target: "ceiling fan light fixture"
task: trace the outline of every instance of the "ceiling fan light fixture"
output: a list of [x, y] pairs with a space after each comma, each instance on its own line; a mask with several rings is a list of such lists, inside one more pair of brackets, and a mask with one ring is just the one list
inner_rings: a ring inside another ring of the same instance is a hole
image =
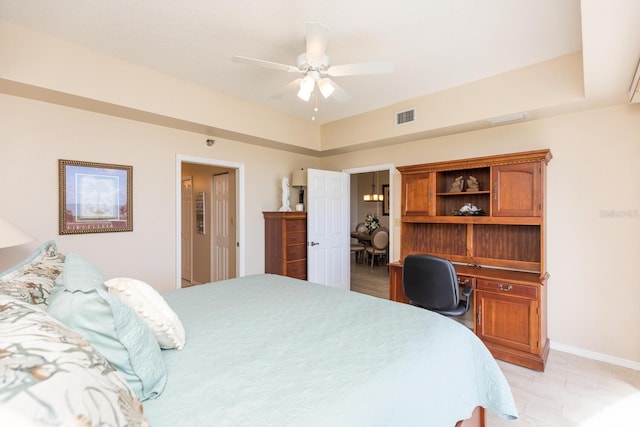
[[321, 93], [325, 99], [329, 97], [333, 94], [335, 90], [335, 86], [333, 85], [331, 81], [325, 78], [326, 79], [321, 79], [318, 83], [318, 87]]
[[311, 76], [307, 75], [300, 82], [300, 87], [297, 95], [302, 101], [308, 102], [314, 89], [315, 84], [314, 80]]

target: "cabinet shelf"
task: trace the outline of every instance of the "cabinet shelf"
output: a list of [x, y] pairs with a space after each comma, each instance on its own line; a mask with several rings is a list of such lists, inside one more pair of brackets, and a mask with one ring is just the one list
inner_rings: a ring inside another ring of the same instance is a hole
[[486, 195], [490, 194], [490, 190], [485, 190], [483, 191], [475, 191], [453, 192], [446, 192], [436, 193], [437, 196], [456, 196], [460, 197], [460, 196], [481, 195]]
[[401, 223], [421, 223], [425, 224], [430, 223], [443, 223], [466, 224], [485, 224], [508, 225], [542, 225], [542, 218], [538, 217], [502, 217], [480, 216], [460, 216], [450, 215], [448, 216], [406, 216], [401, 218]]

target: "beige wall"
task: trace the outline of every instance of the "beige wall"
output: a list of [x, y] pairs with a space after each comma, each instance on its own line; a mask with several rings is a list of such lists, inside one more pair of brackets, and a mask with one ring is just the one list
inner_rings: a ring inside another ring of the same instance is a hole
[[[244, 164], [245, 174], [245, 274], [264, 273], [264, 227], [262, 211], [279, 209], [281, 201], [281, 179], [297, 168], [317, 167], [319, 159], [218, 138], [213, 148], [205, 144], [206, 136], [6, 95], [0, 95], [0, 158], [4, 159], [0, 172], [0, 216], [15, 224], [33, 236], [35, 241], [27, 245], [0, 250], [0, 271], [23, 259], [42, 242], [53, 238], [63, 252], [77, 252], [96, 265], [108, 277], [131, 277], [146, 281], [162, 292], [176, 288], [177, 263], [176, 244], [176, 205], [180, 199], [176, 192], [177, 181], [176, 160], [178, 155]], [[134, 232], [58, 236], [58, 198], [57, 159], [67, 159], [129, 165], [133, 166], [133, 210]]]
[[[316, 124], [271, 111], [223, 94], [109, 56], [0, 20], [0, 88], [18, 92], [24, 96], [46, 97], [53, 102], [68, 103], [73, 102], [82, 106], [111, 114], [139, 115], [141, 111], [154, 114], [154, 120], [182, 120], [182, 125], [210, 131], [215, 136], [235, 135], [246, 140], [266, 144], [283, 143], [314, 150], [320, 149], [320, 129]], [[48, 93], [38, 93], [38, 88], [46, 88]], [[119, 107], [126, 107], [130, 111], [124, 111]]]
[[[368, 150], [365, 158], [359, 152], [321, 159], [321, 168], [340, 170], [362, 166], [364, 162], [374, 164], [392, 161], [396, 166], [530, 150], [550, 148], [553, 156], [548, 168], [547, 201], [547, 223], [548, 271], [551, 277], [548, 283], [549, 337], [555, 343], [640, 363], [640, 312], [637, 308], [640, 291], [635, 269], [640, 258], [640, 189], [637, 183], [637, 167], [640, 156], [640, 105], [619, 106], [426, 140], [415, 141], [391, 147]], [[399, 213], [400, 195], [396, 190], [393, 196], [393, 209]], [[400, 234], [396, 224], [394, 244], [398, 255]], [[393, 178], [394, 189], [399, 189], [400, 176], [397, 172]]]

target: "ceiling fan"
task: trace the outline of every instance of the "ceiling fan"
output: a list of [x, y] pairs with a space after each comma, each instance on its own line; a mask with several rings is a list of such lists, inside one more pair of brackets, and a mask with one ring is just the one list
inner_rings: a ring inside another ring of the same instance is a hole
[[298, 89], [297, 97], [308, 102], [316, 86], [324, 98], [332, 97], [340, 102], [347, 102], [351, 97], [329, 77], [337, 77], [359, 75], [389, 73], [393, 71], [393, 63], [384, 61], [367, 62], [339, 65], [331, 65], [330, 60], [326, 53], [326, 48], [329, 30], [324, 24], [309, 22], [306, 26], [306, 51], [298, 56], [296, 66], [284, 64], [242, 56], [232, 56], [231, 61], [238, 63], [243, 63], [286, 72], [303, 74], [304, 76], [293, 81], [271, 98], [282, 96], [286, 90], [293, 87]]

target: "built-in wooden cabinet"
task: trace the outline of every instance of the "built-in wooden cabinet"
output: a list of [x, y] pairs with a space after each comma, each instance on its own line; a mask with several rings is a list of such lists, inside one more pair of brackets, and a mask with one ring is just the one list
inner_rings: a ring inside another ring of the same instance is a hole
[[540, 217], [542, 212], [542, 179], [541, 175], [542, 171], [542, 166], [536, 162], [495, 166], [497, 167], [493, 168], [492, 184], [493, 192], [492, 209], [491, 216], [508, 217]]
[[[534, 151], [453, 161], [397, 167], [402, 177], [400, 261], [390, 265], [390, 299], [407, 302], [402, 291], [402, 259], [412, 253], [425, 253], [449, 259], [455, 264], [460, 278], [475, 281], [474, 304], [475, 315], [474, 326], [476, 333], [497, 358], [543, 371], [548, 353], [548, 340], [546, 334], [546, 301], [545, 228], [544, 215], [546, 167], [551, 158], [550, 150]], [[475, 206], [481, 211], [471, 215], [460, 215], [461, 208], [467, 204]], [[468, 187], [469, 177], [474, 177], [478, 185]], [[464, 181], [462, 188], [453, 183]]]
[[305, 280], [307, 276], [307, 254], [306, 223], [306, 212], [263, 212], [265, 223], [265, 273], [277, 274]]
[[409, 175], [403, 182], [402, 193], [402, 209], [401, 211], [403, 216], [414, 215], [420, 216], [423, 215], [430, 215], [432, 210], [431, 206], [433, 203], [433, 191], [430, 184], [430, 174], [427, 173]]

